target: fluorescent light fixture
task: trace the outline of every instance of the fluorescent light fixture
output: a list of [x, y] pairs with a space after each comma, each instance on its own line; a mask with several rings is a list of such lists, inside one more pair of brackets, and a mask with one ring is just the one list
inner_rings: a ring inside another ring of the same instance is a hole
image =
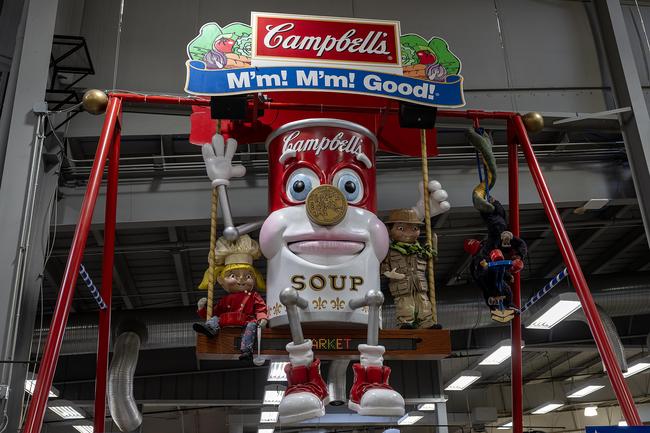
[[49, 408], [51, 411], [60, 417], [67, 420], [82, 419], [86, 417], [81, 413], [69, 403], [64, 405], [63, 404], [54, 406], [50, 405]]
[[550, 302], [532, 316], [528, 321], [527, 329], [550, 329], [572, 314], [582, 306], [575, 293], [562, 293], [552, 298]]
[[498, 430], [507, 430], [512, 429], [513, 425], [513, 423], [511, 420], [510, 422], [503, 424], [497, 427]]
[[259, 428], [258, 431], [258, 433], [274, 433], [274, 429], [272, 428]]
[[584, 416], [587, 417], [594, 417], [598, 415], [597, 406], [586, 406], [584, 410]]
[[[27, 379], [26, 378], [24, 387], [25, 391], [31, 395], [33, 394], [35, 387], [36, 383], [36, 379]], [[55, 398], [59, 396], [59, 392], [56, 388], [52, 387], [51, 388], [48, 395], [49, 398]]]
[[533, 410], [532, 414], [538, 415], [536, 414], [545, 414], [555, 410], [565, 405], [564, 404], [564, 403], [560, 401], [551, 401], [540, 406]]
[[420, 411], [435, 411], [436, 409], [436, 404], [434, 403], [422, 403], [417, 406], [417, 410]]
[[417, 412], [410, 412], [401, 417], [397, 422], [398, 425], [412, 425], [416, 423], [423, 418], [423, 414], [421, 414]]
[[451, 382], [446, 385], [445, 390], [448, 391], [460, 391], [465, 389], [475, 382], [480, 379], [481, 375], [481, 371], [471, 370], [464, 370], [455, 377], [453, 378]]
[[632, 365], [628, 367], [628, 371], [622, 374], [626, 378], [634, 375], [646, 370], [650, 367], [650, 357], [646, 357], [636, 362]]
[[579, 385], [570, 390], [567, 396], [569, 398], [581, 398], [599, 390], [605, 387], [605, 384], [600, 381], [590, 381]]
[[263, 408], [260, 415], [260, 424], [273, 424], [277, 423], [278, 417], [278, 411], [274, 408]]
[[93, 426], [89, 425], [73, 425], [74, 428], [81, 433], [93, 433]]
[[267, 381], [272, 382], [282, 382], [287, 381], [286, 374], [284, 369], [288, 362], [271, 362], [270, 364]]
[[628, 425], [626, 421], [624, 420], [622, 420], [618, 422], [618, 426], [621, 427], [627, 427]]
[[[499, 365], [511, 357], [511, 339], [506, 339], [501, 341], [491, 348], [491, 350], [483, 356], [483, 358], [479, 361], [479, 365]], [[522, 349], [524, 346], [523, 341], [522, 343]]]
[[279, 405], [285, 393], [286, 388], [281, 385], [266, 385], [265, 388], [263, 403], [265, 405], [271, 405], [275, 406]]
[[585, 204], [580, 207], [576, 208], [573, 212], [576, 214], [583, 214], [589, 210], [596, 210], [601, 209], [609, 203], [610, 199], [589, 199]]

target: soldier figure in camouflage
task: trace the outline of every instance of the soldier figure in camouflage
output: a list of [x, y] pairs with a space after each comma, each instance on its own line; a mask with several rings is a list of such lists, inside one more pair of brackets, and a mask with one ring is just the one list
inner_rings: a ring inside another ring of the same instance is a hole
[[388, 278], [389, 290], [395, 301], [397, 322], [400, 328], [404, 329], [427, 328], [438, 327], [432, 320], [432, 307], [429, 297], [427, 280], [426, 276], [427, 260], [435, 254], [431, 248], [419, 244], [418, 239], [423, 222], [413, 209], [398, 209], [391, 212], [386, 222], [391, 240], [389, 251], [381, 266], [382, 275]]

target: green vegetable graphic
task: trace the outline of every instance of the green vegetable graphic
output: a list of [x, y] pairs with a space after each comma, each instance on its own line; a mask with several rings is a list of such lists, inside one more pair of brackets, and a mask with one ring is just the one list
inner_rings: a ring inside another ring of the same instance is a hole
[[[443, 67], [448, 75], [455, 75], [460, 73], [461, 67], [461, 63], [458, 57], [451, 52], [447, 43], [444, 39], [437, 37], [433, 37], [428, 41], [419, 35], [415, 34], [405, 34], [400, 37], [401, 48], [402, 52], [402, 64], [404, 67], [413, 66], [422, 63], [422, 59], [434, 59], [435, 63]], [[432, 54], [433, 56], [427, 55]]]
[[234, 41], [233, 52], [244, 57], [251, 57], [251, 29], [250, 25], [237, 22], [229, 24], [222, 28], [216, 23], [212, 22], [202, 26], [198, 36], [193, 39], [187, 46], [187, 56], [192, 60], [203, 60], [205, 55], [212, 50], [214, 41], [221, 36], [226, 36]]
[[242, 36], [235, 40], [235, 43], [233, 47], [232, 52], [241, 56], [250, 58], [252, 55], [252, 38], [250, 34]]

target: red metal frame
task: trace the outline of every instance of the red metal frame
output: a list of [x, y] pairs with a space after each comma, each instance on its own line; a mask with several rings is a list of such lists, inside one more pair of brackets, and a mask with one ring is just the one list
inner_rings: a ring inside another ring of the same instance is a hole
[[[77, 276], [97, 199], [105, 165], [110, 151], [105, 223], [102, 283], [102, 295], [109, 308], [100, 312], [97, 365], [94, 433], [104, 433], [107, 372], [110, 337], [110, 314], [114, 249], [121, 124], [119, 120], [123, 103], [209, 106], [210, 102], [207, 98], [174, 97], [128, 93], [111, 93], [103, 127], [67, 263], [31, 402], [30, 401], [23, 433], [36, 433], [40, 432], [74, 292]], [[497, 119], [507, 121], [508, 137], [510, 226], [514, 235], [519, 236], [518, 154], [517, 143], [521, 146], [557, 242], [578, 295], [618, 401], [628, 425], [642, 425], [631, 394], [623, 377], [576, 256], [535, 156], [521, 117], [514, 112], [489, 112], [477, 110], [438, 110], [438, 117], [465, 118], [474, 121], [481, 119]], [[523, 433], [521, 324], [520, 317], [516, 316], [512, 323], [512, 403], [514, 433]], [[267, 101], [260, 103], [264, 108], [299, 112], [307, 111], [360, 113], [393, 112], [393, 108], [369, 106], [354, 106]], [[520, 307], [520, 282], [517, 274], [513, 288], [514, 302]]]
[[[522, 361], [522, 350], [521, 343], [522, 339], [521, 316], [517, 313], [511, 324], [511, 375], [512, 411], [513, 433], [523, 433], [523, 384]], [[514, 236], [520, 236], [519, 205], [519, 195], [518, 148], [512, 120], [508, 120], [507, 129], [508, 157], [508, 164], [509, 220], [510, 229]], [[520, 273], [515, 273], [512, 289], [513, 302], [517, 309], [521, 309]]]
[[94, 432], [103, 433], [105, 427], [107, 379], [111, 328], [111, 310], [115, 236], [117, 196], [119, 173], [119, 162], [121, 138], [121, 131], [120, 122], [118, 121], [114, 132], [109, 159], [105, 214], [104, 238], [102, 272], [102, 281], [101, 294], [108, 308], [99, 311], [99, 320], [95, 393], [94, 418]]

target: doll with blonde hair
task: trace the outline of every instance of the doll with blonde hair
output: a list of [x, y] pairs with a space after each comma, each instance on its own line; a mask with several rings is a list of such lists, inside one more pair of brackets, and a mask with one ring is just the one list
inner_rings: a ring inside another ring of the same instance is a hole
[[[212, 318], [202, 323], [195, 323], [192, 329], [211, 338], [215, 337], [222, 327], [237, 327], [244, 328], [240, 348], [242, 354], [239, 359], [248, 359], [252, 358], [255, 331], [257, 326], [263, 327], [267, 326], [267, 307], [265, 301], [255, 289], [265, 289], [264, 280], [257, 270], [253, 266], [253, 260], [261, 256], [258, 243], [247, 235], [243, 235], [237, 241], [229, 241], [222, 237], [218, 239], [215, 250], [215, 255], [217, 282], [228, 294], [224, 296], [214, 305]], [[207, 316], [207, 298], [201, 298], [198, 302], [198, 313], [204, 320]], [[208, 269], [199, 288], [207, 288]]]

